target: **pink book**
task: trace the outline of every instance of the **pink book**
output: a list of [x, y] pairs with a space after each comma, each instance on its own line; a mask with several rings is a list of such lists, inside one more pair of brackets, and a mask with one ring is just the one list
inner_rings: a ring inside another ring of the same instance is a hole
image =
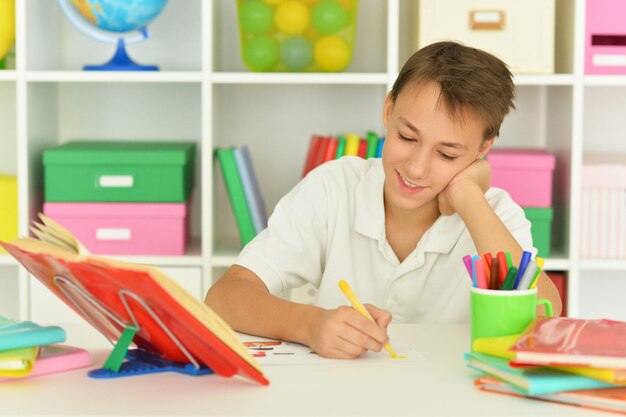
[[38, 356], [33, 366], [32, 370], [27, 376], [11, 378], [7, 377], [0, 378], [0, 382], [14, 381], [41, 375], [56, 373], [90, 366], [92, 363], [92, 358], [88, 351], [81, 348], [70, 346], [69, 345], [50, 345], [42, 346]]

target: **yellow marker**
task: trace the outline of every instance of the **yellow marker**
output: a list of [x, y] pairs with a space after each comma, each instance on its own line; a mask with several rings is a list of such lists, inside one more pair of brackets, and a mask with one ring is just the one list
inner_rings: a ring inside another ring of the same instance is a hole
[[544, 265], [544, 259], [540, 257], [535, 257], [535, 261], [537, 265], [537, 270], [534, 277], [533, 278], [530, 285], [529, 284], [529, 289], [535, 288], [537, 284], [539, 275], [540, 275]]
[[[342, 291], [346, 296], [356, 310], [369, 320], [375, 323], [375, 321], [370, 314], [364, 307], [356, 297], [349, 286], [345, 280], [339, 280], [339, 286]], [[384, 347], [391, 355], [392, 358], [404, 358], [404, 356], [398, 356], [392, 348], [390, 344], [386, 343]]]

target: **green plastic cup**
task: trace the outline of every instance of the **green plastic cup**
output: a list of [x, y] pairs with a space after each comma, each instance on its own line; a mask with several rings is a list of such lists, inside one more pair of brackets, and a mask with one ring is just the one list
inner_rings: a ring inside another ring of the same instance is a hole
[[529, 324], [536, 320], [536, 309], [538, 305], [544, 305], [547, 317], [552, 317], [552, 303], [546, 299], [537, 299], [537, 289], [504, 291], [505, 290], [490, 290], [475, 288], [471, 288], [471, 344], [478, 338], [514, 335], [523, 332]]

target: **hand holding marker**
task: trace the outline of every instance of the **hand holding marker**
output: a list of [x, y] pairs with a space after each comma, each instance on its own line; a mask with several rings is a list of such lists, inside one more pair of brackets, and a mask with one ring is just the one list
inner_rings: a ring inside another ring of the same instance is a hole
[[463, 261], [470, 276], [474, 287], [485, 289], [500, 290], [525, 290], [535, 288], [544, 264], [544, 260], [539, 257], [532, 261], [530, 252], [524, 250], [520, 263], [518, 267], [512, 266], [511, 256], [510, 253], [498, 252], [495, 258], [489, 252], [481, 256], [473, 256], [467, 255], [463, 257]]
[[[346, 281], [340, 280], [338, 284], [341, 290], [351, 303], [357, 312], [361, 314], [369, 320], [376, 323], [374, 319], [360, 302], [355, 295]], [[401, 356], [396, 354], [389, 343], [385, 343], [384, 347], [390, 354], [393, 359], [401, 358], [405, 358], [405, 356]]]

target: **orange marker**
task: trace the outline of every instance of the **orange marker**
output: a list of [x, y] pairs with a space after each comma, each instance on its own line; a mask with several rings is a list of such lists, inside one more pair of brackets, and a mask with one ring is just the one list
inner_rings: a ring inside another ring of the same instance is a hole
[[505, 256], [504, 252], [501, 251], [497, 253], [497, 258], [499, 262], [499, 268], [500, 286], [502, 286], [507, 275], [508, 266], [507, 265], [506, 254]]

